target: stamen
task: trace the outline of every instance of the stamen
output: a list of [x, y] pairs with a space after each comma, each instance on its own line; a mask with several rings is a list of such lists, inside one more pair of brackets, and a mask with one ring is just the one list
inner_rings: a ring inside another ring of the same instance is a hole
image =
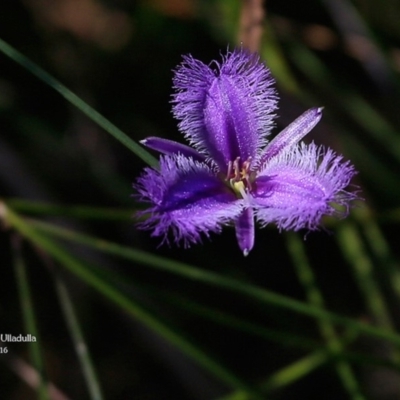
[[226, 180], [229, 180], [231, 176], [232, 172], [233, 162], [231, 161], [229, 161], [228, 166], [226, 178]]
[[252, 157], [249, 157], [243, 164], [241, 172], [242, 177], [240, 178], [246, 183], [246, 187], [248, 187], [251, 191], [252, 186], [251, 183], [250, 164], [251, 166]]
[[233, 161], [228, 162], [228, 170], [226, 178], [226, 181], [228, 181], [232, 189], [239, 195], [243, 198], [246, 198], [248, 190], [251, 190], [251, 181], [252, 177], [250, 171], [250, 167], [252, 158], [250, 157], [244, 162], [240, 166], [240, 157], [238, 157]]
[[239, 181], [241, 178], [241, 173], [239, 164], [240, 158], [241, 157], [237, 157], [234, 161], [233, 165], [234, 167], [234, 179], [235, 181]]
[[240, 157], [238, 157], [233, 161], [229, 161], [228, 166], [226, 178], [226, 180], [233, 181], [237, 181], [241, 180], [241, 176], [242, 172], [240, 171], [240, 167], [239, 163], [240, 161]]

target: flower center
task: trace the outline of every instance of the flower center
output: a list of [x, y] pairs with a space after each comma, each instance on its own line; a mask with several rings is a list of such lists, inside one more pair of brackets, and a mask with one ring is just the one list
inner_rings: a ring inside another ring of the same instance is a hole
[[247, 197], [247, 191], [251, 190], [252, 176], [250, 169], [251, 161], [251, 157], [247, 160], [240, 164], [240, 157], [237, 157], [235, 160], [228, 163], [228, 167], [227, 174], [225, 179], [229, 184], [238, 197], [245, 198]]

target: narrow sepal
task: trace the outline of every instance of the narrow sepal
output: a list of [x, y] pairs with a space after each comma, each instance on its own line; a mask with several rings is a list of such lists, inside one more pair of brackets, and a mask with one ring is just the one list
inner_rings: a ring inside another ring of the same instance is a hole
[[260, 165], [261, 165], [269, 159], [277, 155], [281, 152], [285, 151], [287, 148], [296, 144], [314, 128], [321, 119], [323, 107], [313, 108], [308, 110], [299, 117], [279, 133], [266, 147], [261, 156]]
[[239, 247], [243, 253], [244, 256], [247, 256], [252, 249], [254, 245], [255, 235], [255, 230], [254, 217], [252, 208], [246, 208], [235, 221], [236, 235]]
[[151, 149], [159, 152], [165, 155], [174, 155], [181, 154], [187, 157], [191, 157], [197, 161], [205, 161], [205, 157], [201, 154], [191, 147], [174, 141], [162, 138], [154, 137], [149, 137], [140, 141], [141, 144]]

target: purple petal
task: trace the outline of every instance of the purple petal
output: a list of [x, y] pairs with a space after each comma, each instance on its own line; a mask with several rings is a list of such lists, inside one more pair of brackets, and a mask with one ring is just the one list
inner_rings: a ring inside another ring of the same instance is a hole
[[235, 221], [236, 235], [239, 246], [244, 255], [247, 256], [252, 249], [254, 245], [255, 231], [254, 220], [254, 216], [252, 208], [246, 208], [241, 214]]
[[[331, 149], [326, 150], [322, 147], [318, 147], [314, 144], [306, 145], [302, 143], [301, 146], [293, 148], [281, 153], [266, 163], [255, 183], [256, 187], [252, 194], [257, 219], [264, 225], [273, 222], [281, 229], [292, 229], [297, 230], [303, 228], [316, 229], [323, 215], [347, 215], [350, 202], [358, 197], [344, 190], [355, 172], [349, 162], [343, 162], [341, 156], [337, 156]], [[332, 205], [335, 203], [344, 207], [345, 211], [341, 212]]]
[[141, 144], [147, 147], [166, 155], [182, 154], [186, 157], [191, 157], [197, 161], [205, 161], [205, 157], [194, 149], [190, 147], [180, 143], [166, 139], [155, 137], [149, 137], [140, 141]]
[[173, 99], [173, 112], [176, 118], [180, 120], [179, 127], [186, 137], [199, 151], [203, 152], [215, 160], [221, 170], [225, 171], [227, 164], [240, 156], [241, 162], [245, 161], [250, 157], [256, 159], [261, 148], [265, 145], [266, 137], [270, 132], [275, 110], [277, 106], [277, 97], [274, 90], [271, 86], [274, 82], [269, 70], [260, 60], [258, 54], [251, 54], [242, 49], [227, 54], [221, 65], [214, 70], [191, 57], [185, 57], [184, 61], [175, 73], [174, 85], [177, 92]]
[[289, 147], [297, 143], [312, 130], [321, 119], [323, 107], [318, 108], [312, 108], [308, 110], [299, 117], [278, 134], [266, 147], [261, 156], [260, 165], [275, 156]]
[[214, 175], [213, 171], [204, 163], [198, 162], [183, 156], [179, 155], [172, 157], [160, 157], [160, 171], [148, 167], [134, 186], [138, 190], [141, 200], [150, 203], [150, 207], [139, 215], [150, 214], [149, 218], [139, 226], [143, 229], [153, 230], [152, 236], [162, 236], [164, 241], [168, 242], [167, 234], [170, 229], [176, 242], [182, 242], [186, 248], [192, 242], [200, 242], [202, 233], [208, 237], [210, 232], [220, 232], [222, 225], [233, 220], [241, 213], [243, 206], [243, 201], [238, 199], [222, 181]]

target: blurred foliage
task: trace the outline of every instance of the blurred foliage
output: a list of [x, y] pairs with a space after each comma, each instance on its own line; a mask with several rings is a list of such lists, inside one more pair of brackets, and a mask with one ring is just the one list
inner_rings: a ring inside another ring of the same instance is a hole
[[[398, 317], [400, 310], [399, 224], [400, 220], [400, 52], [399, 3], [394, 0], [279, 0], [114, 0], [25, 0], [5, 3], [0, 16], [0, 37], [32, 62], [18, 64], [18, 53], [9, 53], [2, 41], [0, 59], [0, 212], [2, 223], [0, 246], [0, 334], [37, 334], [36, 343], [0, 343], [10, 351], [0, 355], [0, 399], [254, 399], [366, 399], [389, 400], [400, 398], [400, 339]], [[170, 111], [172, 71], [187, 52], [207, 63], [220, 57], [220, 53], [239, 44], [261, 53], [275, 76], [281, 99], [275, 134], [310, 106], [325, 106], [324, 119], [306, 139], [335, 148], [354, 163], [359, 173], [356, 180], [364, 199], [345, 221], [324, 221], [328, 231], [297, 235], [280, 233], [273, 227], [257, 231], [255, 248], [247, 258], [241, 257], [232, 228], [191, 249], [158, 247], [158, 242], [135, 228], [133, 214], [141, 205], [135, 203], [130, 185], [151, 159], [135, 143], [150, 135], [182, 141]]]

